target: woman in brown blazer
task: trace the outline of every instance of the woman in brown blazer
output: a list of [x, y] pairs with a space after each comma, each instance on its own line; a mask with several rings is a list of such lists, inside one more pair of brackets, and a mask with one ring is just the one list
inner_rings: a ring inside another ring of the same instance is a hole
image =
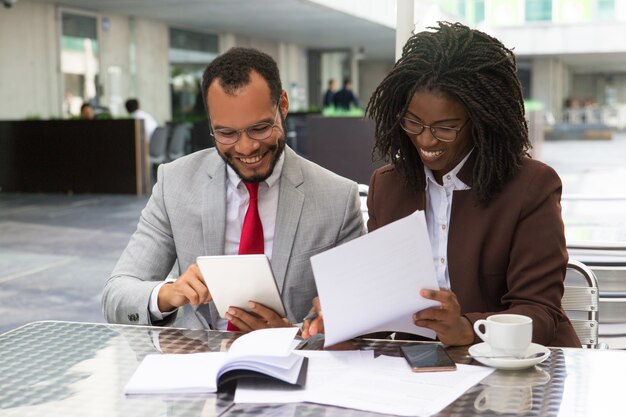
[[562, 309], [563, 282], [568, 258], [560, 207], [561, 182], [554, 169], [527, 156], [530, 148], [522, 94], [513, 53], [493, 37], [459, 24], [440, 23], [437, 29], [413, 35], [404, 47], [402, 57], [376, 90], [366, 110], [376, 122], [376, 151], [391, 164], [377, 170], [371, 178], [368, 198], [369, 232], [418, 210], [425, 211], [440, 287], [440, 291], [423, 290], [421, 296], [442, 302], [440, 307], [417, 312], [414, 317], [416, 325], [434, 330], [442, 342], [449, 345], [464, 345], [478, 342], [472, 327], [475, 321], [496, 313], [523, 314], [533, 318], [533, 341], [544, 345], [581, 347], [575, 331]]
[[[460, 24], [440, 23], [436, 29], [414, 34], [404, 46], [402, 56], [373, 94], [366, 111], [376, 122], [375, 152], [391, 163], [377, 170], [371, 178], [367, 205], [369, 212], [368, 230], [372, 231], [419, 210], [425, 211], [440, 291], [421, 290], [422, 297], [440, 301], [442, 306], [415, 312], [415, 325], [435, 330], [440, 341], [448, 345], [465, 345], [480, 342], [473, 330], [473, 322], [497, 313], [523, 314], [533, 319], [533, 342], [553, 346], [581, 346], [577, 336], [562, 308], [563, 282], [568, 258], [561, 215], [561, 181], [553, 169], [529, 157], [530, 144], [522, 94], [513, 53], [495, 38]], [[304, 326], [305, 336], [323, 329], [323, 321]]]

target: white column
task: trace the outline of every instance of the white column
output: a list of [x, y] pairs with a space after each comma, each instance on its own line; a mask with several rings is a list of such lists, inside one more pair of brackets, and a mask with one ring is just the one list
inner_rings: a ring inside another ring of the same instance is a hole
[[397, 14], [396, 37], [396, 54], [395, 52], [396, 62], [401, 56], [403, 46], [411, 35], [414, 28], [415, 21], [414, 12], [414, 0], [397, 0]]
[[[353, 48], [350, 57], [350, 72], [351, 76], [352, 88], [353, 92], [359, 97], [359, 82], [360, 78], [359, 67], [359, 52], [357, 48]], [[341, 79], [338, 83], [342, 83]]]
[[236, 38], [234, 34], [232, 33], [221, 33], [218, 38], [218, 45], [219, 53], [221, 54], [227, 51], [231, 48], [236, 46]]

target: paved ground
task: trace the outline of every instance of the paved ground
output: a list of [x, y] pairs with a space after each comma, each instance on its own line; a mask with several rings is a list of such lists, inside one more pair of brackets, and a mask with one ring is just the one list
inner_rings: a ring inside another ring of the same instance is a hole
[[31, 321], [48, 319], [93, 322], [103, 322], [99, 306], [102, 287], [136, 226], [139, 214], [148, 199], [131, 196], [103, 196], [87, 195], [79, 196], [0, 193], [0, 333]]
[[[101, 322], [100, 297], [102, 287], [136, 225], [140, 212], [148, 199], [130, 196], [14, 194], [0, 193], [0, 333], [34, 320], [68, 320], [88, 322]], [[566, 194], [590, 193], [598, 195], [626, 197], [626, 135], [622, 134], [609, 141], [559, 141], [544, 144], [540, 158], [555, 167], [562, 177]], [[626, 199], [593, 203], [576, 201], [564, 202], [564, 215], [571, 226], [601, 229], [591, 237], [604, 238], [615, 236], [626, 242]], [[611, 232], [600, 227], [606, 222], [619, 232]]]

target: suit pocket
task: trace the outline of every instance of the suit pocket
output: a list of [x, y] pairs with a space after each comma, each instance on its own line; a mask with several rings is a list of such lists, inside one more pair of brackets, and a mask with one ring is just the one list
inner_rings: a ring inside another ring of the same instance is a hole
[[312, 249], [308, 249], [304, 251], [296, 253], [292, 253], [291, 259], [291, 263], [293, 264], [310, 260], [310, 257], [323, 252], [334, 247], [336, 245], [332, 242]]

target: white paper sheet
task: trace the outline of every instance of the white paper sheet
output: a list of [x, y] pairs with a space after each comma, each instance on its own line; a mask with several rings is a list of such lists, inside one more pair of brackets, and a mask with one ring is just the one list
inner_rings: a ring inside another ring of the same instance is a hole
[[270, 381], [242, 380], [238, 382], [234, 400], [237, 403], [291, 403], [304, 402], [311, 396], [311, 392], [324, 386], [326, 382], [349, 370], [354, 367], [358, 367], [374, 360], [373, 350], [368, 351], [295, 351], [295, 353], [309, 358], [307, 373], [307, 381], [305, 387], [287, 387], [283, 384], [277, 384]]
[[312, 257], [311, 261], [324, 317], [326, 347], [366, 333], [385, 330], [412, 333], [434, 338], [435, 334], [432, 330], [416, 327], [411, 317], [415, 312], [440, 303], [422, 298], [418, 293], [422, 288], [439, 289], [434, 268], [424, 213], [418, 210], [415, 213], [338, 247]]
[[314, 397], [307, 400], [312, 402], [396, 415], [409, 416], [428, 416], [436, 414], [493, 371], [494, 369], [485, 367], [457, 364], [457, 371], [445, 372], [411, 372], [404, 358], [381, 356], [374, 361], [372, 368], [354, 368], [349, 372], [326, 383], [324, 389], [316, 392]]
[[428, 372], [418, 373], [412, 372], [403, 358], [380, 356], [376, 359], [359, 357], [357, 352], [303, 352], [309, 359], [309, 364], [306, 388], [295, 390], [273, 384], [242, 381], [238, 384], [235, 396], [235, 403], [274, 403], [307, 402], [339, 406], [381, 413], [408, 416], [429, 416], [437, 413], [455, 400], [470, 388], [495, 370], [487, 367], [457, 364], [457, 370], [449, 372]]

